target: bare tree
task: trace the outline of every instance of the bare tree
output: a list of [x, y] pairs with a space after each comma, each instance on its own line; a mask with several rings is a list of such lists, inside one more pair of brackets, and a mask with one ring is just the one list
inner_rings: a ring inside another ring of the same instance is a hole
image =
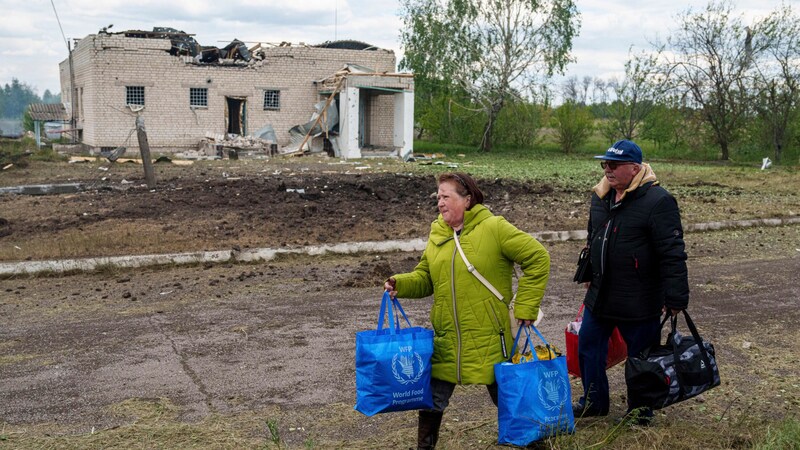
[[562, 97], [565, 102], [572, 101], [570, 102], [578, 103], [579, 101], [580, 92], [578, 84], [578, 78], [575, 76], [570, 76], [563, 81], [561, 87]]
[[601, 78], [597, 77], [594, 80], [592, 90], [592, 104], [602, 104], [608, 102], [608, 85], [606, 81]]
[[788, 140], [788, 131], [790, 122], [797, 117], [800, 106], [800, 37], [800, 19], [789, 6], [784, 5], [772, 13], [763, 23], [758, 33], [752, 35], [750, 45], [766, 49], [761, 58], [753, 58], [754, 73], [753, 80], [753, 96], [752, 103], [759, 116], [765, 123], [773, 149], [775, 163], [780, 162]]
[[[748, 40], [749, 32], [741, 16], [733, 16], [730, 2], [722, 0], [710, 2], [703, 11], [696, 12], [690, 8], [679, 15], [680, 26], [667, 40], [662, 71], [674, 89], [687, 93], [693, 102], [693, 106], [701, 111], [705, 123], [710, 127], [715, 142], [721, 150], [721, 159], [729, 160], [729, 147], [735, 140], [748, 111], [746, 82], [752, 59], [758, 57], [765, 49]], [[759, 25], [754, 25], [750, 30], [757, 30]]]
[[592, 85], [592, 76], [584, 76], [582, 80], [581, 89], [582, 87], [581, 94], [581, 102], [584, 106], [588, 104], [589, 100], [588, 97], [589, 93], [589, 89]]
[[615, 79], [608, 83], [608, 87], [612, 90], [615, 96], [615, 100], [605, 106], [605, 114], [608, 120], [603, 128], [604, 135], [611, 141], [622, 138], [632, 139], [636, 137], [638, 128], [653, 110], [663, 96], [662, 79], [657, 69], [657, 54], [642, 54], [631, 56], [625, 65], [625, 76], [620, 82]]

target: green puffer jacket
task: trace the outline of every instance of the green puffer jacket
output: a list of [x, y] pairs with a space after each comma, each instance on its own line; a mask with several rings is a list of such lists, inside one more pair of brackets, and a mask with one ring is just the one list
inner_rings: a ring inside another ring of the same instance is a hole
[[536, 319], [549, 276], [550, 260], [547, 250], [530, 235], [518, 229], [500, 216], [496, 216], [480, 204], [465, 212], [463, 229], [460, 235], [461, 246], [468, 260], [505, 298], [501, 303], [467, 268], [456, 248], [452, 229], [443, 220], [441, 215], [432, 223], [430, 236], [420, 261], [412, 272], [394, 275], [398, 298], [418, 298], [435, 295], [431, 318], [435, 332], [432, 365], [432, 377], [459, 384], [492, 384], [494, 380], [493, 365], [504, 360], [499, 333], [504, 332], [505, 344], [509, 353], [513, 342], [507, 305], [512, 298], [512, 279], [514, 263], [521, 265], [523, 275], [519, 280], [515, 308], [515, 317], [525, 319]]

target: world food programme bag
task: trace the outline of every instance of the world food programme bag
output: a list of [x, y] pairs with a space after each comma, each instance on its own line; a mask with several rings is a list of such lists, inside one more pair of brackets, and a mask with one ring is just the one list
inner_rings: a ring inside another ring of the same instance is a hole
[[[626, 363], [625, 374], [628, 389], [628, 396], [631, 408], [644, 407], [659, 409], [695, 396], [720, 384], [720, 378], [713, 345], [702, 339], [688, 313], [684, 309], [683, 314], [692, 336], [683, 336], [676, 330], [678, 316], [671, 317], [671, 330], [665, 344], [656, 344], [647, 349], [638, 357], [630, 357]], [[662, 328], [669, 317], [668, 314], [661, 323]]]
[[[422, 327], [412, 327], [399, 302], [395, 299], [391, 299], [387, 291], [383, 293], [377, 329], [364, 331], [356, 333], [356, 410], [368, 416], [388, 412], [432, 408], [433, 404], [430, 383], [431, 373], [430, 362], [433, 351], [433, 331]], [[395, 316], [399, 312], [409, 327], [400, 328], [400, 318]], [[384, 314], [388, 315], [388, 328], [384, 328]]]
[[[578, 314], [573, 322], [570, 322], [565, 329], [565, 345], [568, 373], [577, 377], [582, 377], [579, 364], [579, 332], [581, 327], [584, 305], [581, 305]], [[618, 329], [615, 327], [609, 339], [606, 369], [610, 368], [624, 361], [627, 357], [627, 346]]]
[[[536, 351], [531, 352], [533, 359], [523, 363], [515, 364], [509, 361], [496, 364], [494, 368], [498, 391], [498, 443], [526, 446], [532, 442], [561, 433], [572, 433], [574, 429], [574, 419], [571, 404], [571, 390], [567, 370], [565, 357], [559, 356], [547, 360], [539, 358]], [[521, 332], [524, 328], [527, 337], [522, 353], [530, 343], [530, 335], [527, 327], [521, 327], [517, 333], [512, 351], [512, 359], [516, 351]], [[552, 348], [537, 329], [532, 326], [531, 328], [544, 343], [546, 348]]]

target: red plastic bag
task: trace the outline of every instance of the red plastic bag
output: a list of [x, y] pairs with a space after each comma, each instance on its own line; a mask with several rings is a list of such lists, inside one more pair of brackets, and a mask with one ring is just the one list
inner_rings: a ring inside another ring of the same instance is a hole
[[[578, 344], [579, 338], [578, 334], [580, 327], [584, 305], [582, 304], [574, 321], [569, 323], [565, 330], [565, 347], [568, 373], [577, 377], [581, 377], [578, 355]], [[626, 360], [627, 356], [627, 346], [618, 329], [614, 327], [609, 343], [606, 369], [612, 367]]]

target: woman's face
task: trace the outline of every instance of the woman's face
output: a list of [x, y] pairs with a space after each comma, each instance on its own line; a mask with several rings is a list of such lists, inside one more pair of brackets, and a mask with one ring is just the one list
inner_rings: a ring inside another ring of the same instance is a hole
[[438, 208], [445, 222], [451, 227], [455, 229], [460, 228], [463, 223], [464, 217], [464, 213], [469, 205], [470, 201], [470, 196], [461, 196], [456, 189], [456, 185], [454, 181], [446, 181], [439, 184], [437, 197], [438, 201]]

